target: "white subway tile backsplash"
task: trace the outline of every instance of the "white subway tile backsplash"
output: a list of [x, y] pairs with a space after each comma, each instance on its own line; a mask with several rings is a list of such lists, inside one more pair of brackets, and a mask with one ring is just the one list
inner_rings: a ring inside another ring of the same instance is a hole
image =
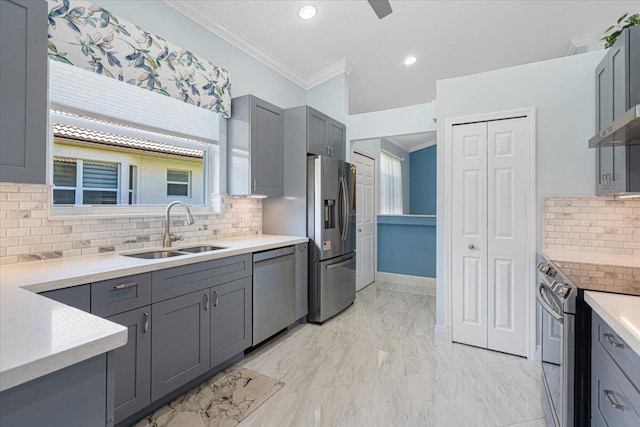
[[567, 197], [565, 198], [549, 198], [545, 200], [544, 209], [544, 221], [543, 244], [544, 249], [559, 251], [608, 254], [613, 255], [626, 255], [640, 257], [640, 199], [617, 200], [612, 197]]
[[[51, 187], [46, 185], [0, 183], [0, 265], [115, 251], [139, 249], [161, 245], [165, 222], [157, 217], [49, 219], [50, 197]], [[262, 203], [260, 199], [226, 196], [221, 196], [215, 202], [223, 213], [195, 214], [195, 225], [187, 225], [183, 218], [176, 217], [172, 224], [172, 232], [183, 236], [183, 244], [211, 240], [262, 234]]]

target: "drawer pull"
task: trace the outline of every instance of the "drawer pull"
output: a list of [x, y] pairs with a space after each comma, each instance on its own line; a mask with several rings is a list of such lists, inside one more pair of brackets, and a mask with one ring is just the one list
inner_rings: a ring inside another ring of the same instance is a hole
[[147, 333], [149, 330], [149, 314], [145, 312], [144, 314], [143, 312], [144, 317], [143, 330], [144, 333]]
[[209, 309], [209, 294], [207, 293], [204, 294], [205, 300], [205, 302], [204, 309], [207, 310]]
[[604, 390], [604, 393], [606, 398], [608, 402], [613, 408], [621, 410], [624, 410], [624, 406], [616, 402], [613, 398], [615, 394], [614, 391], [610, 390]]
[[624, 348], [624, 344], [617, 342], [614, 335], [609, 333], [605, 333], [604, 336], [609, 344], [614, 347], [620, 348]]
[[114, 286], [113, 288], [114, 290], [118, 290], [127, 289], [138, 285], [134, 282], [126, 282], [128, 283], [124, 283]]
[[219, 294], [215, 291], [214, 290], [215, 297], [214, 306], [217, 307], [219, 302], [218, 295]]

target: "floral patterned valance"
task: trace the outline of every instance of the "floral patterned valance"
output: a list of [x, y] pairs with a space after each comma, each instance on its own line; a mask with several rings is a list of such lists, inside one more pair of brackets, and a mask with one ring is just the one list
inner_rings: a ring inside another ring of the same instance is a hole
[[83, 0], [49, 0], [49, 37], [48, 54], [51, 59], [79, 67], [201, 107], [221, 113], [226, 119], [231, 115], [231, 104], [229, 72], [168, 41], [114, 15], [105, 9]]

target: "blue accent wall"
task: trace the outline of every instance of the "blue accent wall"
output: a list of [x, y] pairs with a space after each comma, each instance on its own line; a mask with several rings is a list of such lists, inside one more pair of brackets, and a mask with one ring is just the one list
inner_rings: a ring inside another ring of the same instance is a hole
[[436, 278], [436, 217], [388, 216], [378, 216], [378, 271], [392, 273], [418, 276]]
[[435, 145], [410, 153], [410, 214], [436, 215], [437, 166], [436, 153], [436, 145]]

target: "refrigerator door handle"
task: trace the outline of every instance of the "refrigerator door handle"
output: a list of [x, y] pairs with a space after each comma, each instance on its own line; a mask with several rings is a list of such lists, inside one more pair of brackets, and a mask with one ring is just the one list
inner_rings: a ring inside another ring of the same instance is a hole
[[340, 181], [340, 186], [342, 194], [342, 217], [341, 236], [341, 240], [346, 240], [348, 232], [348, 217], [349, 213], [348, 198], [346, 180], [341, 176]]

